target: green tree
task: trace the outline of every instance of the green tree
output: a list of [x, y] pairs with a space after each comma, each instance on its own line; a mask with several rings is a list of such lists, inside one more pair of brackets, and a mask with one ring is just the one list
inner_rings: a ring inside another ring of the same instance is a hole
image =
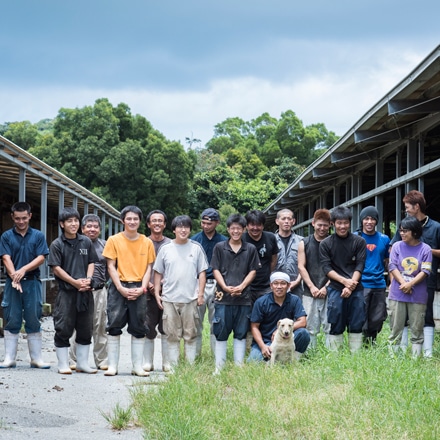
[[36, 126], [28, 121], [23, 121], [21, 122], [17, 122], [9, 123], [7, 129], [4, 134], [4, 138], [5, 137], [23, 149], [28, 150], [36, 145], [37, 139], [39, 134]]

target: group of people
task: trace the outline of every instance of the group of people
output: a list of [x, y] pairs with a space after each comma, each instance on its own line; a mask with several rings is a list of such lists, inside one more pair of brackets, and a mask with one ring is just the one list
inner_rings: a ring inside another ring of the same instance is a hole
[[[0, 237], [0, 251], [7, 274], [2, 303], [5, 321], [5, 356], [0, 368], [15, 368], [18, 339], [24, 320], [32, 368], [50, 368], [41, 355], [41, 328], [42, 292], [39, 268], [46, 258], [58, 283], [58, 290], [53, 316], [55, 332], [54, 341], [60, 374], [71, 374], [73, 369], [79, 372], [94, 373], [101, 369], [107, 377], [118, 374], [120, 337], [126, 325], [131, 338], [132, 375], [146, 376], [153, 370], [155, 339], [160, 333], [163, 371], [171, 372], [179, 362], [182, 340], [185, 360], [192, 364], [201, 353], [203, 324], [207, 310], [210, 329], [210, 346], [215, 358], [215, 373], [220, 372], [226, 361], [228, 339], [233, 333], [233, 357], [235, 364], [242, 365], [248, 352], [249, 361], [270, 360], [271, 342], [279, 320], [287, 317], [294, 321], [294, 339], [298, 358], [309, 348], [316, 347], [318, 334], [323, 331], [326, 346], [332, 351], [342, 347], [346, 330], [350, 350], [355, 353], [364, 344], [373, 345], [387, 317], [385, 272], [389, 274], [390, 345], [394, 351], [407, 345], [409, 326], [413, 356], [431, 356], [434, 337], [433, 303], [440, 248], [440, 224], [427, 217], [424, 195], [418, 191], [410, 191], [403, 199], [407, 216], [403, 219], [393, 240], [376, 230], [380, 217], [374, 205], [361, 210], [359, 231], [351, 232], [352, 211], [343, 206], [315, 211], [312, 222], [313, 234], [303, 238], [292, 230], [296, 220], [291, 210], [285, 208], [277, 213], [278, 232], [265, 232], [265, 213], [253, 209], [244, 216], [235, 213], [226, 220], [228, 238], [216, 231], [220, 218], [217, 209], [207, 208], [201, 214], [201, 231], [191, 236], [193, 220], [185, 215], [175, 216], [170, 226], [175, 238], [166, 238], [167, 216], [162, 210], [154, 210], [147, 215], [146, 223], [150, 231], [149, 237], [138, 232], [143, 218], [142, 210], [135, 206], [127, 206], [121, 212], [122, 231], [102, 241], [100, 217], [89, 213], [81, 219], [76, 208], [64, 208], [58, 216], [62, 234], [48, 248], [43, 233], [30, 227], [31, 207], [27, 202], [16, 202], [10, 210], [14, 226]], [[94, 369], [89, 366], [89, 349], [93, 340]]]

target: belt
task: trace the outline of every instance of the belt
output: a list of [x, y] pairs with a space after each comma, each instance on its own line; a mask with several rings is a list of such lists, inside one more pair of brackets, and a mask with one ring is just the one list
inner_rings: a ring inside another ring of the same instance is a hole
[[207, 279], [206, 282], [206, 284], [214, 284], [216, 282], [215, 279]]
[[138, 281], [134, 282], [130, 281], [121, 281], [121, 284], [125, 287], [132, 287], [130, 286], [140, 287], [142, 285], [142, 281]]
[[[35, 275], [27, 275], [21, 279], [20, 282], [22, 281], [33, 280], [39, 280], [39, 276]], [[9, 276], [8, 278], [10, 278]]]
[[105, 283], [101, 283], [93, 287], [93, 290], [100, 290], [104, 288], [105, 287]]

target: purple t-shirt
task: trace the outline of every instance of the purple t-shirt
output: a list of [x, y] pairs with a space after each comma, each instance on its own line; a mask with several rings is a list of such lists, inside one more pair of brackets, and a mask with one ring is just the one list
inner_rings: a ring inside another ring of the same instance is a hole
[[[422, 242], [415, 246], [411, 246], [400, 240], [392, 246], [389, 263], [389, 271], [398, 270], [406, 281], [410, 281], [422, 271], [429, 276], [432, 264], [432, 254], [430, 246]], [[389, 292], [389, 299], [404, 302], [426, 304], [428, 299], [427, 284], [427, 278], [414, 286], [411, 294], [407, 294], [399, 290], [399, 284], [393, 277]]]

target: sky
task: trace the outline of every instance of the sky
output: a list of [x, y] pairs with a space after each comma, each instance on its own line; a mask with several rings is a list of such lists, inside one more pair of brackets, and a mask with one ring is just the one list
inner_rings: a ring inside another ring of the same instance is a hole
[[224, 0], [215, 2], [208, 0], [77, 0], [73, 2], [58, 0], [6, 0], [0, 7], [0, 123], [28, 120], [33, 123], [46, 118], [55, 118], [61, 108], [73, 108], [93, 105], [96, 99], [107, 97], [114, 106], [122, 102], [129, 106], [132, 113], [144, 116], [170, 140], [200, 139], [203, 145], [214, 136], [214, 126], [231, 116], [250, 121], [265, 112], [278, 119], [285, 110], [293, 110], [304, 125], [322, 123], [341, 137], [366, 113], [440, 44], [439, 24], [440, 2], [436, 0], [373, 0], [367, 1], [329, 0]]

